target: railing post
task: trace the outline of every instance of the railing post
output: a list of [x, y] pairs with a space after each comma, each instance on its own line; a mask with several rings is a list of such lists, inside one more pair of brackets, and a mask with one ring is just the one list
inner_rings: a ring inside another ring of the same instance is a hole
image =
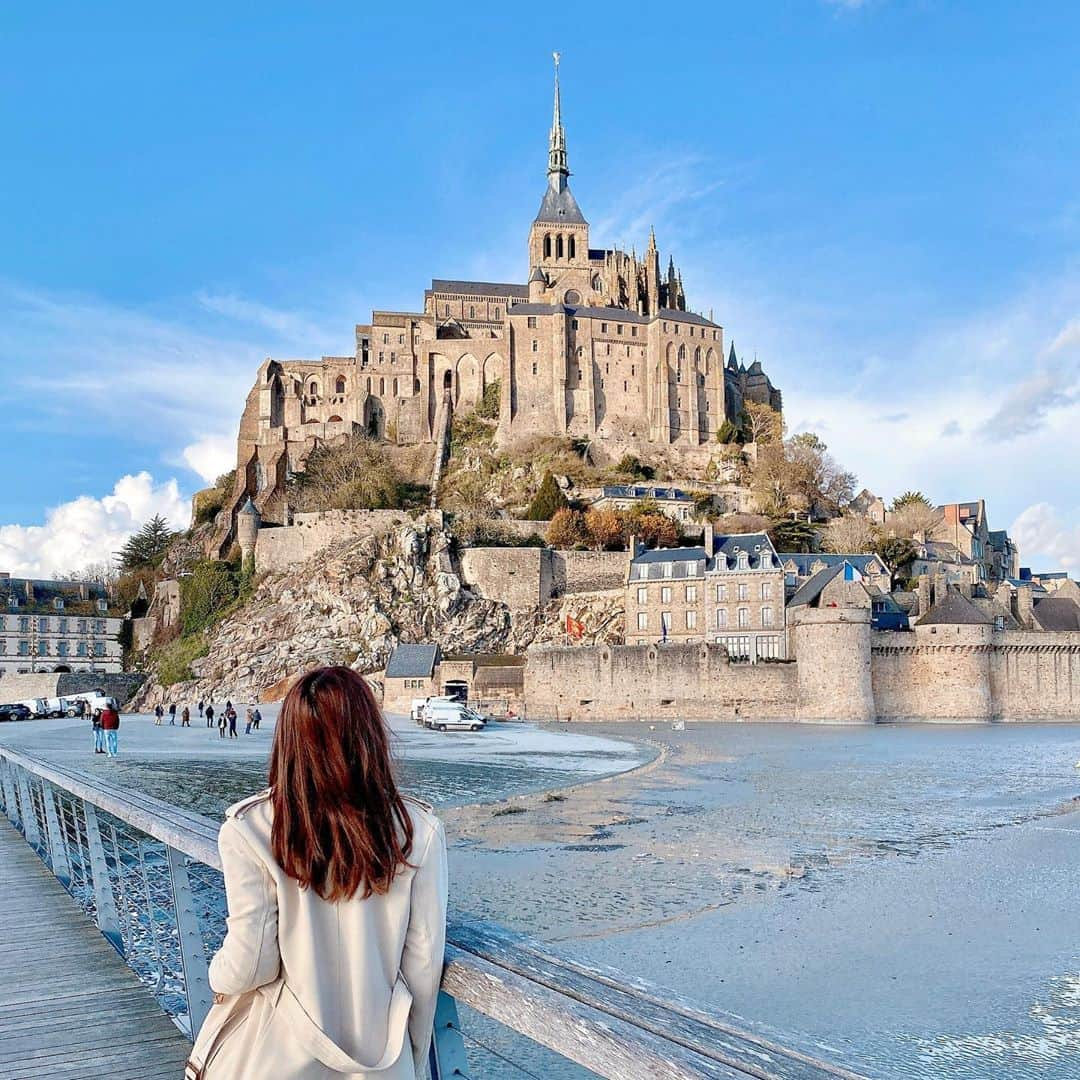
[[167, 851], [169, 873], [174, 902], [192, 1038], [196, 1037], [211, 1007], [212, 993], [209, 984], [207, 962], [184, 854], [169, 845]]
[[437, 1000], [432, 1042], [429, 1054], [431, 1080], [452, 1080], [457, 1077], [468, 1078], [468, 1062], [458, 1016], [455, 999], [450, 994], [440, 990]]
[[53, 787], [48, 781], [43, 778], [40, 781], [48, 835], [50, 862], [54, 874], [66, 889], [71, 885], [71, 867], [65, 838], [60, 828]]
[[121, 956], [126, 955], [116, 906], [95, 807], [90, 802], [82, 801], [86, 824], [87, 841], [97, 912], [97, 921], [99, 929]]
[[13, 779], [14, 766], [7, 760], [0, 758], [0, 773], [2, 777], [5, 801], [6, 814], [13, 824], [17, 826], [20, 824], [19, 809]]
[[37, 851], [41, 848], [41, 839], [38, 827], [37, 819], [33, 806], [27, 772], [20, 767], [15, 775], [18, 788], [20, 815], [24, 837], [29, 845]]

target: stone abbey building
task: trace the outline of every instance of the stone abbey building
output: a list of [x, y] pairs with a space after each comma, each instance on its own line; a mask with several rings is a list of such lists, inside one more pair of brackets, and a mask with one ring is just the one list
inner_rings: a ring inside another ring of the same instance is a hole
[[738, 421], [745, 398], [781, 407], [781, 396], [757, 362], [746, 368], [737, 362], [733, 348], [725, 363], [722, 326], [688, 309], [681, 275], [670, 258], [665, 272], [652, 230], [644, 254], [592, 247], [589, 224], [571, 192], [557, 68], [546, 187], [528, 236], [527, 282], [519, 284], [435, 279], [426, 291], [422, 310], [411, 312], [374, 311], [370, 324], [357, 325], [355, 355], [307, 361], [267, 359], [248, 398], [239, 435], [237, 487], [231, 514], [250, 496], [265, 521], [283, 521], [285, 476], [298, 469], [316, 442], [357, 431], [401, 444], [438, 443], [452, 412], [472, 410], [493, 383], [499, 387], [498, 441], [502, 445], [526, 435], [564, 435], [588, 439], [610, 457], [629, 451], [647, 454], [662, 447], [687, 458], [687, 464], [702, 462], [724, 418]]

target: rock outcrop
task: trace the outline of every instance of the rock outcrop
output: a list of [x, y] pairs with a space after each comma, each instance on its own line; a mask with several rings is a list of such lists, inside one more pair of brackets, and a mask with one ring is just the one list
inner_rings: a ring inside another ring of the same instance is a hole
[[387, 534], [343, 542], [291, 571], [261, 576], [248, 603], [208, 632], [208, 654], [191, 664], [194, 680], [163, 688], [153, 673], [134, 704], [143, 709], [165, 700], [257, 700], [309, 667], [321, 664], [346, 664], [366, 674], [380, 672], [397, 642], [437, 642], [446, 653], [521, 653], [532, 643], [564, 640], [566, 615], [571, 615], [589, 629], [589, 640], [617, 642], [622, 638], [622, 593], [600, 593], [569, 596], [552, 601], [547, 608], [513, 612], [499, 600], [478, 598], [463, 585], [449, 533], [417, 521]]

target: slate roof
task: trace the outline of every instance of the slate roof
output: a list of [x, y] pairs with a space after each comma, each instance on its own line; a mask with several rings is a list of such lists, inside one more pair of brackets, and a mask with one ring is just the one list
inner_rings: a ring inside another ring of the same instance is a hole
[[840, 562], [816, 573], [800, 586], [796, 591], [789, 602], [788, 607], [812, 605], [818, 600], [825, 586], [843, 573], [845, 562]]
[[440, 650], [438, 645], [412, 644], [399, 644], [391, 655], [384, 674], [388, 678], [432, 678], [435, 666], [440, 662]]
[[962, 565], [972, 565], [975, 561], [959, 550], [952, 542], [928, 540], [919, 545], [920, 553], [916, 558], [924, 560], [945, 562]]
[[713, 565], [712, 569], [722, 569], [734, 568], [739, 553], [748, 553], [750, 566], [753, 569], [760, 569], [761, 556], [766, 554], [772, 557], [768, 568], [780, 569], [775, 550], [767, 534], [762, 533], [736, 534], [718, 535], [714, 537]]
[[949, 624], [984, 625], [992, 623], [990, 619], [956, 589], [949, 588], [945, 597], [937, 601], [925, 615], [918, 619], [916, 625], [936, 625]]
[[507, 297], [518, 297], [528, 299], [528, 286], [511, 283], [498, 283], [441, 279], [433, 279], [429, 292]]
[[1080, 631], [1080, 607], [1073, 599], [1065, 597], [1047, 597], [1039, 600], [1033, 605], [1033, 618], [1043, 631]]
[[559, 189], [549, 184], [546, 190], [534, 222], [559, 224], [563, 223], [588, 224], [567, 184]]
[[[31, 579], [11, 577], [0, 577], [0, 614], [46, 614], [102, 615], [115, 614], [109, 609], [100, 612], [97, 601], [109, 599], [107, 589], [99, 582], [86, 583], [45, 579]], [[58, 610], [53, 602], [57, 599], [63, 600], [63, 608]], [[12, 604], [12, 599], [17, 600], [17, 605]], [[86, 599], [82, 596], [85, 591]]]
[[[846, 561], [861, 573], [868, 573], [867, 567], [873, 564], [880, 573], [883, 564], [879, 557], [873, 553], [849, 554], [814, 553], [779, 553], [778, 557], [785, 566], [790, 562], [794, 562], [799, 577], [811, 577], [811, 569], [815, 562], [821, 562], [827, 568]], [[887, 573], [887, 568], [883, 571]]]
[[694, 501], [682, 489], [651, 486], [625, 485], [608, 485], [602, 487], [602, 496], [613, 498], [628, 498], [641, 499], [652, 498], [656, 500], [673, 500], [689, 502]]

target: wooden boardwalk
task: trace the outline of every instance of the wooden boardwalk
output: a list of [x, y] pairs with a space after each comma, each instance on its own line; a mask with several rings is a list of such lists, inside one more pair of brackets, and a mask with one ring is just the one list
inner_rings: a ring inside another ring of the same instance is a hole
[[0, 1080], [112, 1078], [116, 1080], [164, 1080], [181, 1077], [190, 1045], [134, 974], [4, 816], [0, 815]]

